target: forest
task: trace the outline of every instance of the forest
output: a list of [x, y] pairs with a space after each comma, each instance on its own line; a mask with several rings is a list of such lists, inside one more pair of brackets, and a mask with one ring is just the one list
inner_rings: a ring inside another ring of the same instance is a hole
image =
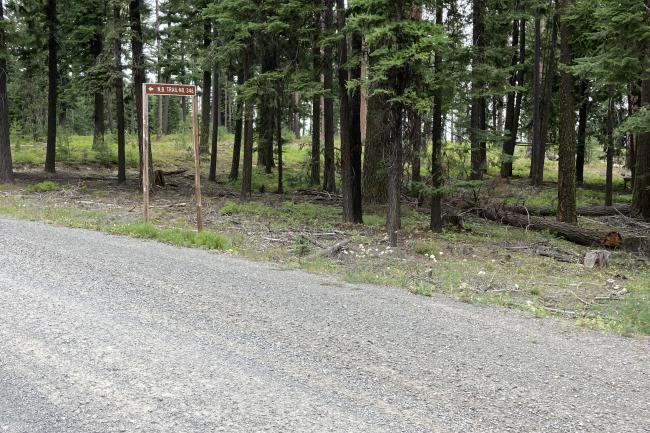
[[[235, 252], [279, 262], [294, 262], [310, 270], [344, 273], [350, 279], [404, 286], [417, 293], [437, 293], [531, 310], [534, 314], [556, 313], [623, 330], [650, 333], [649, 279], [650, 227], [650, 0], [391, 0], [0, 0], [0, 214]], [[192, 233], [192, 105], [189, 97], [151, 96], [145, 105], [141, 89], [144, 83], [196, 84], [206, 233]], [[139, 225], [140, 191], [145, 170], [152, 190], [153, 224]], [[144, 156], [142, 106], [148, 107], [149, 154]]]

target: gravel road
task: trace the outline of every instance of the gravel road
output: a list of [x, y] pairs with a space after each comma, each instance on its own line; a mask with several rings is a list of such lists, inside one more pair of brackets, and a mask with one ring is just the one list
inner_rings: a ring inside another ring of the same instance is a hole
[[511, 311], [413, 295], [403, 290], [342, 283], [336, 280], [217, 254], [85, 231], [0, 219], [0, 432], [50, 433], [117, 432], [539, 432], [650, 432], [650, 339], [633, 339], [585, 330], [560, 320], [539, 320]]

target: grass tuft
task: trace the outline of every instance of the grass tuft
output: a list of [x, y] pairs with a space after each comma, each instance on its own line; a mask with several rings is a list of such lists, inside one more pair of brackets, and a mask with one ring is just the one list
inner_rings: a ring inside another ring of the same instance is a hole
[[159, 241], [174, 245], [186, 247], [197, 247], [212, 250], [228, 250], [229, 244], [225, 237], [219, 234], [205, 231], [201, 232], [196, 232], [192, 230], [176, 228], [160, 228], [148, 223], [137, 223], [113, 226], [109, 231], [114, 234], [124, 235], [134, 237]]
[[61, 189], [60, 185], [57, 182], [49, 181], [44, 181], [39, 183], [27, 186], [26, 191], [30, 193], [41, 193], [46, 192], [57, 191]]

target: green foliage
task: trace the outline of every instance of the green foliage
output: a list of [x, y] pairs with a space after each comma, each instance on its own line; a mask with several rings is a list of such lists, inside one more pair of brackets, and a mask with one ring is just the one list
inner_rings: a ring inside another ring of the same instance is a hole
[[57, 182], [49, 181], [44, 181], [36, 184], [30, 185], [26, 188], [26, 191], [32, 193], [42, 193], [46, 192], [57, 191], [61, 189], [60, 185]]
[[428, 240], [417, 240], [413, 245], [413, 251], [418, 254], [428, 256], [432, 255], [437, 256], [440, 250], [440, 247], [437, 242]]
[[193, 230], [174, 228], [160, 228], [153, 225], [154, 224], [132, 224], [118, 225], [113, 227], [109, 230], [111, 233], [147, 239], [155, 240], [178, 246], [191, 247], [197, 247], [212, 250], [226, 250], [229, 246], [228, 242], [225, 237], [219, 234], [207, 231], [197, 232]]

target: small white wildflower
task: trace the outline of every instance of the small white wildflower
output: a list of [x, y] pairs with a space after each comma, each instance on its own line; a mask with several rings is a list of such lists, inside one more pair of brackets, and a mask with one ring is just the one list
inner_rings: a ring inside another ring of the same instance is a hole
[[477, 273], [479, 274], [477, 275], [482, 276], [486, 274], [486, 272], [482, 270]]

